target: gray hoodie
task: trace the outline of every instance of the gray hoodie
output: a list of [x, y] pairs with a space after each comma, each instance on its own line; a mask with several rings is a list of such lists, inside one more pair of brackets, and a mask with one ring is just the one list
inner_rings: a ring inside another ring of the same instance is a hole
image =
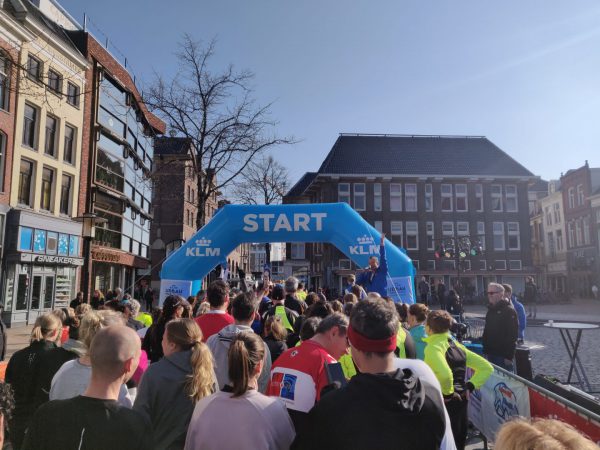
[[[233, 324], [225, 327], [217, 334], [212, 336], [207, 340], [207, 344], [213, 355], [215, 363], [215, 372], [220, 390], [227, 384], [231, 384], [228, 374], [228, 353], [231, 342], [238, 333], [245, 331], [253, 332], [252, 327], [244, 325]], [[265, 352], [263, 366], [262, 370], [258, 379], [258, 388], [261, 393], [265, 393], [269, 383], [271, 367], [271, 356], [268, 346], [264, 344]]]
[[145, 415], [151, 423], [152, 437], [154, 444], [154, 449], [183, 449], [185, 442], [187, 430], [194, 408], [194, 401], [186, 392], [186, 384], [187, 378], [192, 372], [191, 361], [191, 350], [174, 353], [150, 365], [142, 377], [134, 404], [133, 409]]

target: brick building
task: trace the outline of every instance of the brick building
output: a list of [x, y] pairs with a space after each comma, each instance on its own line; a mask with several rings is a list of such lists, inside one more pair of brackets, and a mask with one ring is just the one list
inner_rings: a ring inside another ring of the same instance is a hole
[[[484, 137], [376, 135], [341, 134], [316, 173], [306, 173], [284, 198], [284, 203], [309, 203], [347, 202], [378, 230], [383, 231], [392, 242], [405, 249], [414, 262], [419, 276], [443, 278], [448, 286], [455, 284], [458, 270], [453, 260], [435, 259], [436, 244], [442, 240], [470, 236], [480, 236], [484, 254], [466, 258], [461, 265], [460, 274], [463, 293], [470, 295], [481, 294], [489, 281], [501, 281], [513, 284], [517, 293], [522, 290], [525, 275], [533, 273], [530, 240], [528, 187], [537, 177]], [[306, 266], [312, 287], [325, 286], [340, 290], [346, 276], [356, 269], [349, 259], [338, 250], [327, 244], [288, 244], [288, 260], [298, 260], [298, 270]]]
[[600, 188], [600, 168], [590, 168], [586, 160], [585, 166], [571, 170], [562, 175], [560, 179], [564, 208], [564, 218], [566, 226], [567, 262], [569, 293], [578, 296], [591, 297], [591, 288], [595, 283], [598, 287], [599, 279], [598, 261], [599, 257], [598, 244], [598, 236], [595, 230], [596, 218], [593, 214], [590, 197]]

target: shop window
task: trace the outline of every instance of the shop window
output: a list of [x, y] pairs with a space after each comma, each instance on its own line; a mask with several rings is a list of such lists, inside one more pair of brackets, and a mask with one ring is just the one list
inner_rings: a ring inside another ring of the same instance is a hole
[[46, 251], [46, 253], [52, 255], [56, 255], [57, 253], [58, 237], [58, 233], [49, 231], [47, 234]]
[[20, 227], [19, 250], [22, 251], [32, 251], [33, 234], [33, 229], [26, 227]]
[[60, 233], [62, 234], [59, 234], [58, 243], [58, 255], [65, 256], [67, 256], [69, 252], [69, 235]]
[[69, 255], [72, 256], [79, 256], [79, 238], [78, 236], [70, 235], [69, 238]]
[[44, 253], [46, 249], [46, 231], [44, 230], [35, 229], [34, 233], [33, 246], [33, 251], [39, 253]]

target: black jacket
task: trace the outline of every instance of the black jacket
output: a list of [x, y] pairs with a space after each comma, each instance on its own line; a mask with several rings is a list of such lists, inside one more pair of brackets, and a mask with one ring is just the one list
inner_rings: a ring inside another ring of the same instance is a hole
[[0, 316], [0, 361], [4, 361], [6, 353], [7, 338], [6, 331], [6, 326]]
[[274, 338], [272, 334], [267, 335], [269, 336], [264, 337], [264, 341], [267, 345], [269, 349], [271, 357], [271, 362], [274, 363], [281, 354], [288, 349], [285, 341], [279, 341]]
[[536, 284], [532, 282], [528, 282], [525, 284], [524, 293], [524, 301], [525, 303], [529, 303], [536, 302], [537, 300], [538, 294], [538, 290]]
[[285, 298], [284, 305], [285, 307], [290, 309], [294, 311], [299, 315], [302, 315], [304, 311], [303, 310], [303, 303], [294, 296], [288, 294]]
[[163, 357], [162, 340], [166, 325], [166, 322], [160, 321], [152, 324], [148, 329], [142, 342], [142, 349], [146, 351], [148, 358], [151, 363], [157, 362]]
[[347, 387], [325, 394], [309, 413], [307, 426], [303, 434], [297, 436], [292, 448], [305, 450], [320, 449], [336, 450], [391, 449], [438, 449], [444, 437], [445, 425], [444, 406], [433, 386], [423, 382], [409, 370], [400, 369], [388, 374], [359, 374], [352, 378]]
[[483, 349], [483, 354], [498, 356], [511, 360], [514, 358], [518, 333], [518, 322], [517, 313], [511, 305], [509, 301], [501, 300], [495, 305], [490, 305], [486, 317], [486, 321], [482, 339]]

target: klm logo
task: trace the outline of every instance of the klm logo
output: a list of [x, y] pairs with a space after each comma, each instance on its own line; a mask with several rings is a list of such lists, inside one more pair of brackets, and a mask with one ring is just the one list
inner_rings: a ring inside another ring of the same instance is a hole
[[357, 238], [357, 245], [353, 245], [349, 247], [349, 253], [352, 255], [369, 255], [378, 254], [379, 246], [375, 245], [373, 238], [365, 235], [362, 237]]
[[183, 290], [177, 285], [174, 284], [169, 287], [165, 291], [167, 295], [181, 295], [183, 294]]
[[195, 241], [197, 247], [192, 247], [186, 248], [186, 256], [199, 257], [203, 257], [220, 256], [220, 248], [210, 248], [212, 241], [204, 238], [202, 238]]

